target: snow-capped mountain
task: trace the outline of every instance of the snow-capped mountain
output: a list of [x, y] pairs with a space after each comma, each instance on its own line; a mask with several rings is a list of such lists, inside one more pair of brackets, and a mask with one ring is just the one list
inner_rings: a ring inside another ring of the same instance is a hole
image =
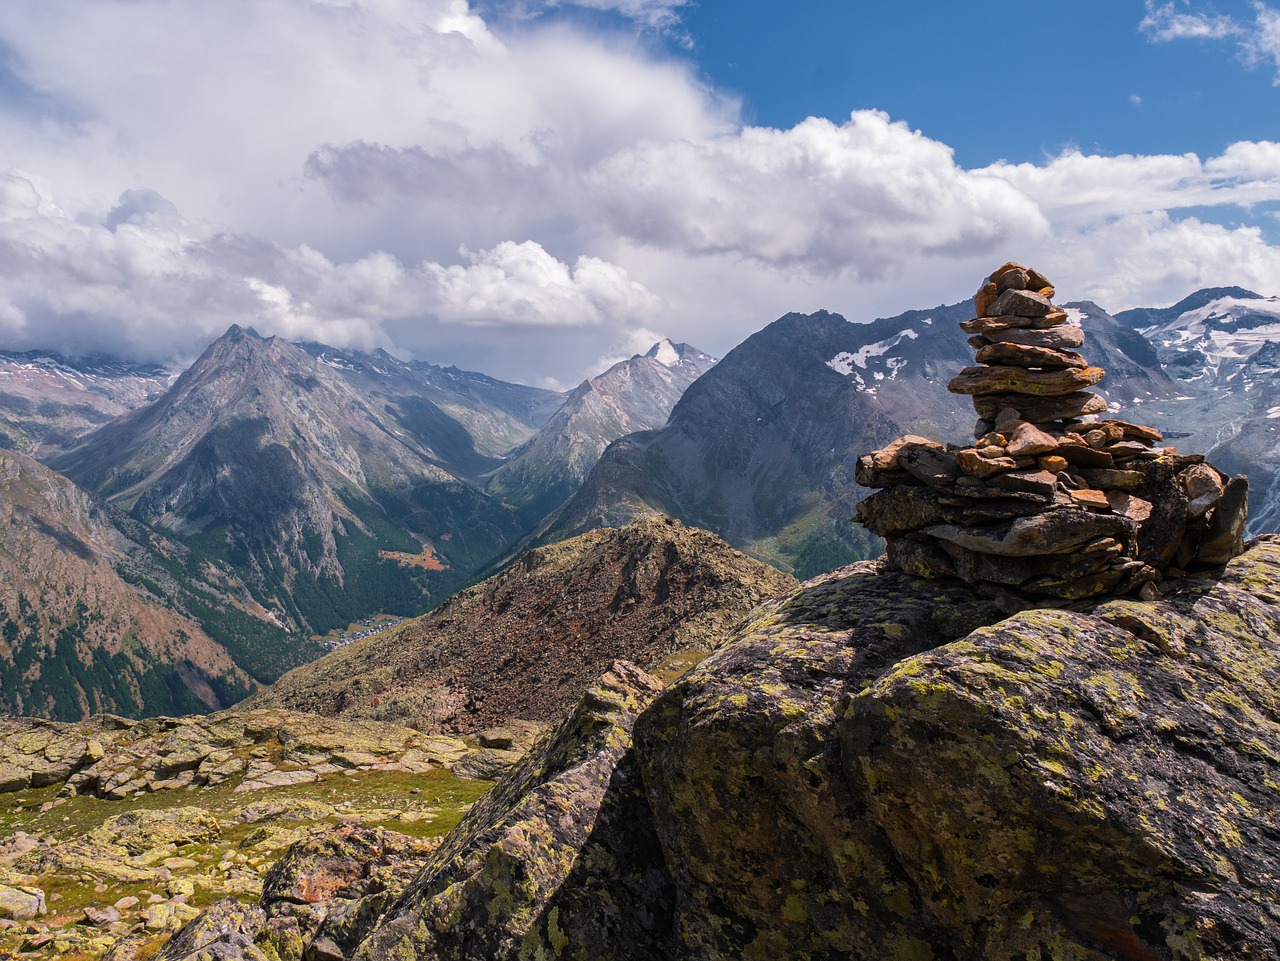
[[1167, 309], [1140, 308], [1119, 313], [1116, 319], [1136, 329], [1156, 347], [1160, 361], [1171, 376], [1181, 381], [1204, 388], [1235, 382], [1239, 387], [1246, 362], [1265, 345], [1280, 343], [1280, 297], [1266, 297], [1238, 287], [1202, 289]]
[[1250, 532], [1257, 533], [1280, 530], [1280, 297], [1266, 297], [1238, 287], [1202, 289], [1167, 309], [1135, 309], [1117, 315], [1121, 321], [1134, 327], [1155, 346], [1161, 367], [1178, 384], [1178, 395], [1145, 411], [1150, 421], [1187, 450], [1204, 451], [1220, 467], [1250, 477]]
[[173, 382], [178, 373], [157, 365], [136, 364], [100, 356], [72, 358], [45, 351], [10, 352], [0, 351], [0, 448], [18, 449], [32, 456], [46, 456], [114, 418], [153, 401]]
[[716, 363], [716, 359], [685, 343], [676, 344], [668, 338], [664, 338], [652, 346], [643, 356], [669, 368], [681, 368], [691, 371], [696, 371], [698, 376]]

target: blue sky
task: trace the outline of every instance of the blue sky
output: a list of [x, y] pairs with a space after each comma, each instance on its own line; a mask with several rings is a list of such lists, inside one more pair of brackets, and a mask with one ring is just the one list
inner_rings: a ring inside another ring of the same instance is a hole
[[1280, 294], [1280, 7], [1269, 2], [873, 3], [827, 0], [476, 0], [6, 0], [0, 42], [0, 346], [100, 350], [159, 360], [190, 357], [233, 321], [287, 336], [391, 350], [535, 383], [568, 384], [666, 335], [720, 354], [786, 310], [833, 309], [856, 321], [964, 298], [991, 267], [1013, 257], [1045, 269], [1065, 299], [1093, 299], [1108, 309], [1169, 304], [1202, 285], [1237, 284]]
[[[950, 3], [941, 2], [877, 3], [806, 0], [785, 4], [763, 0], [705, 0], [684, 10], [682, 22], [694, 44], [693, 59], [710, 82], [742, 93], [750, 122], [787, 128], [812, 114], [842, 121], [852, 109], [880, 108], [952, 146], [965, 166], [980, 166], [996, 160], [1036, 161], [1069, 145], [1105, 153], [1217, 153], [1236, 140], [1275, 138], [1280, 132], [1280, 101], [1273, 86], [1274, 64], [1245, 67], [1226, 38], [1155, 42], [1142, 4], [1120, 0], [1079, 0], [1070, 4], [1012, 2]], [[1252, 2], [1219, 3], [1214, 10], [1244, 25], [1256, 16]]]

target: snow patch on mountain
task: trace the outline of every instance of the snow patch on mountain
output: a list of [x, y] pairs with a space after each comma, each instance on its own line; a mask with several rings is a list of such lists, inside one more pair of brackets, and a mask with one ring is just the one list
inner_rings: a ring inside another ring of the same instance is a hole
[[[855, 374], [855, 368], [866, 371], [868, 361], [886, 354], [897, 346], [905, 339], [915, 340], [919, 337], [914, 329], [907, 329], [889, 338], [872, 344], [864, 345], [855, 352], [842, 352], [826, 362], [827, 366], [845, 376], [854, 376], [860, 386], [864, 383], [862, 378]], [[898, 372], [906, 364], [906, 360], [901, 358], [890, 358], [886, 364], [889, 372], [872, 371], [872, 375], [876, 380], [895, 379]]]
[[1204, 380], [1210, 382], [1238, 376], [1242, 365], [1267, 345], [1280, 343], [1280, 297], [1254, 297], [1224, 296], [1212, 300], [1140, 329], [1141, 333], [1155, 344], [1163, 362], [1178, 369], [1181, 378], [1189, 381]]
[[669, 339], [664, 338], [653, 347], [649, 353], [653, 359], [667, 367], [673, 367], [679, 364], [681, 360], [681, 355]]

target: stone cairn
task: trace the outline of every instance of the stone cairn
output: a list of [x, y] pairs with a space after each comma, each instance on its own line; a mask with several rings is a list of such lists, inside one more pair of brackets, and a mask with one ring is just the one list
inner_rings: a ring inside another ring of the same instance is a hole
[[971, 583], [1006, 610], [1070, 605], [1131, 592], [1154, 597], [1156, 582], [1199, 566], [1221, 565], [1240, 552], [1247, 509], [1247, 480], [1221, 474], [1200, 456], [1158, 446], [1163, 436], [1154, 429], [1107, 417], [1108, 402], [1088, 389], [1106, 376], [1078, 353], [1085, 331], [1052, 303], [1054, 288], [1040, 272], [1009, 262], [992, 273], [975, 296], [976, 317], [962, 324], [979, 365], [965, 368], [948, 385], [953, 393], [971, 395], [978, 414], [974, 445], [959, 447], [908, 435], [858, 460], [857, 482], [878, 491], [858, 504], [858, 521], [886, 540], [890, 566], [924, 577], [956, 577]]

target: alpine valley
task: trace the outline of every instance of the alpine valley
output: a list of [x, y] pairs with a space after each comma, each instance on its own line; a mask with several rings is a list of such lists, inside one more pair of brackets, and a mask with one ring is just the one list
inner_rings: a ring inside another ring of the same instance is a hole
[[[973, 423], [945, 387], [969, 351], [958, 323], [973, 315], [968, 301], [866, 322], [825, 312], [784, 315], [720, 359], [666, 340], [564, 393], [503, 382], [479, 373], [312, 343], [293, 343], [234, 325], [181, 373], [109, 359], [0, 352], [0, 447], [8, 449], [3, 561], [13, 573], [0, 589], [0, 680], [7, 710], [71, 720], [104, 709], [135, 715], [224, 707], [353, 635], [377, 630], [376, 618], [416, 617], [535, 546], [659, 513], [717, 534], [734, 547], [802, 579], [881, 552], [880, 540], [848, 521], [865, 491], [853, 480], [856, 458], [907, 432], [939, 439], [968, 435]], [[1203, 452], [1252, 481], [1254, 534], [1280, 525], [1280, 299], [1226, 286], [1198, 291], [1173, 307], [1132, 310], [1113, 316], [1091, 302], [1064, 305], [1109, 376], [1100, 387], [1115, 412], [1137, 411], [1173, 443]], [[63, 696], [48, 693], [63, 670], [72, 679]], [[33, 615], [39, 597], [62, 596]]]

